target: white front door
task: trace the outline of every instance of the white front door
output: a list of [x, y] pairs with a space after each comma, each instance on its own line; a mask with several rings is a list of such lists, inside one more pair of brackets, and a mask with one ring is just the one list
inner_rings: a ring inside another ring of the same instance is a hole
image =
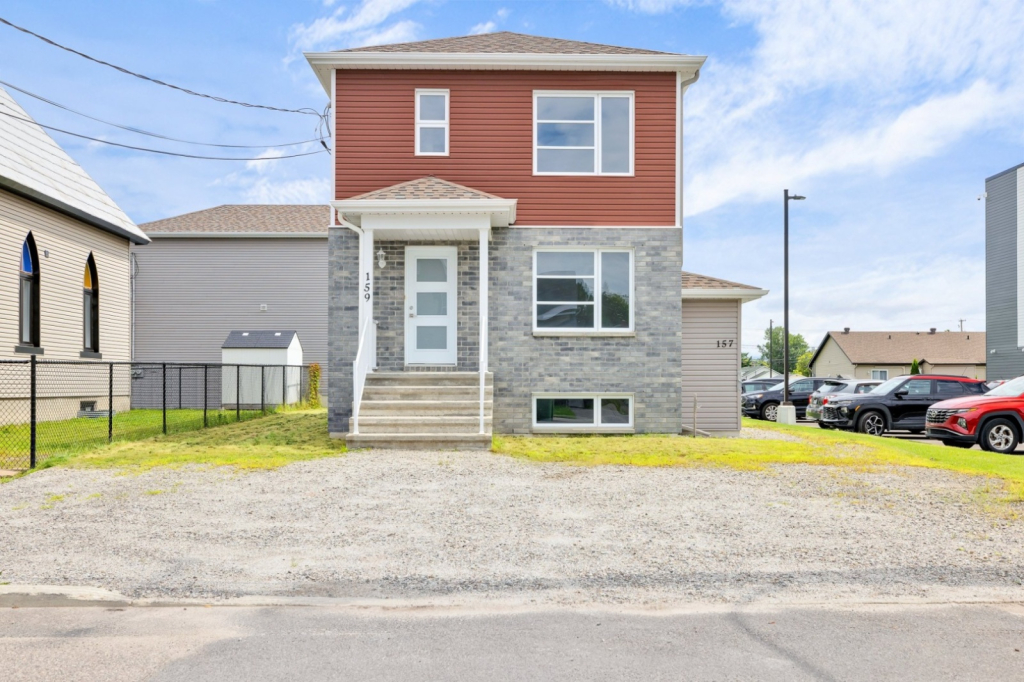
[[457, 298], [457, 248], [445, 246], [406, 246], [405, 293], [405, 361], [406, 365], [419, 364], [455, 365], [457, 361]]

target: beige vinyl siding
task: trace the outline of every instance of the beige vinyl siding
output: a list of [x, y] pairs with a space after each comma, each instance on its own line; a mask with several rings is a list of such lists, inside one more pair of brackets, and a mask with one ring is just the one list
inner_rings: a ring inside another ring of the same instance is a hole
[[[683, 423], [690, 426], [693, 422], [692, 411], [695, 396], [699, 405], [696, 428], [716, 434], [734, 434], [740, 430], [740, 399], [739, 376], [741, 344], [741, 302], [736, 299], [683, 299], [682, 304], [682, 374], [683, 380], [682, 403]], [[719, 340], [734, 340], [733, 348], [720, 348], [715, 344]]]
[[[828, 336], [823, 347], [811, 369], [812, 376], [820, 377], [871, 378], [869, 370], [866, 376], [852, 363], [844, 352], [832, 338]], [[890, 376], [896, 375], [890, 372]]]
[[40, 342], [45, 352], [39, 359], [78, 359], [83, 347], [83, 275], [90, 252], [94, 254], [99, 289], [100, 349], [104, 360], [128, 360], [130, 355], [130, 305], [129, 244], [127, 240], [110, 234], [4, 190], [0, 190], [0, 326], [0, 359], [24, 359], [29, 356], [13, 352], [18, 343], [19, 277], [22, 244], [30, 231], [34, 236], [39, 258], [40, 282]]
[[[326, 368], [327, 352], [327, 235], [322, 238], [155, 238], [151, 244], [133, 247], [137, 266], [135, 326], [135, 360], [165, 362], [221, 362], [221, 345], [232, 330], [291, 329], [297, 330], [306, 363], [317, 362]], [[260, 312], [260, 304], [267, 304], [266, 312]]]
[[922, 372], [967, 377], [965, 378], [984, 380], [986, 379], [986, 365], [962, 364], [933, 364], [925, 362], [921, 368]]

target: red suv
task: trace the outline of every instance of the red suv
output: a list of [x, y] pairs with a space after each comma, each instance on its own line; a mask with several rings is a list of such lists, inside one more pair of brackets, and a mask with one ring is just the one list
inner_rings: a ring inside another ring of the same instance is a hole
[[927, 410], [927, 437], [941, 440], [946, 445], [965, 448], [978, 444], [985, 450], [1001, 453], [1012, 453], [1020, 442], [1024, 433], [1024, 377], [1019, 377], [995, 388], [983, 395], [946, 400], [935, 404]]

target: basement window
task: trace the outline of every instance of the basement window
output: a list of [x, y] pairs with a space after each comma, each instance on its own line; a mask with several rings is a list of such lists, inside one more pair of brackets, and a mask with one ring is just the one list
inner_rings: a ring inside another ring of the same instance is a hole
[[632, 394], [536, 394], [534, 398], [533, 426], [536, 430], [571, 431], [598, 431], [633, 430]]

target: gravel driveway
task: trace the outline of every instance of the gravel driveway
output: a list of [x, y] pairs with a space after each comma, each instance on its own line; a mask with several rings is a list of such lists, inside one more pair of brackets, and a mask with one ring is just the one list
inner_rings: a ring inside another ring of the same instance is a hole
[[716, 601], [927, 599], [1024, 599], [1024, 522], [985, 512], [970, 497], [986, 481], [920, 468], [870, 474], [807, 466], [781, 466], [762, 473], [723, 469], [592, 467], [533, 463], [486, 453], [372, 451], [290, 465], [275, 471], [236, 474], [230, 470], [155, 470], [138, 476], [91, 470], [49, 469], [0, 486], [0, 582], [100, 586], [132, 597], [213, 599], [250, 595], [417, 598], [462, 602], [478, 598], [521, 602], [665, 604]]

